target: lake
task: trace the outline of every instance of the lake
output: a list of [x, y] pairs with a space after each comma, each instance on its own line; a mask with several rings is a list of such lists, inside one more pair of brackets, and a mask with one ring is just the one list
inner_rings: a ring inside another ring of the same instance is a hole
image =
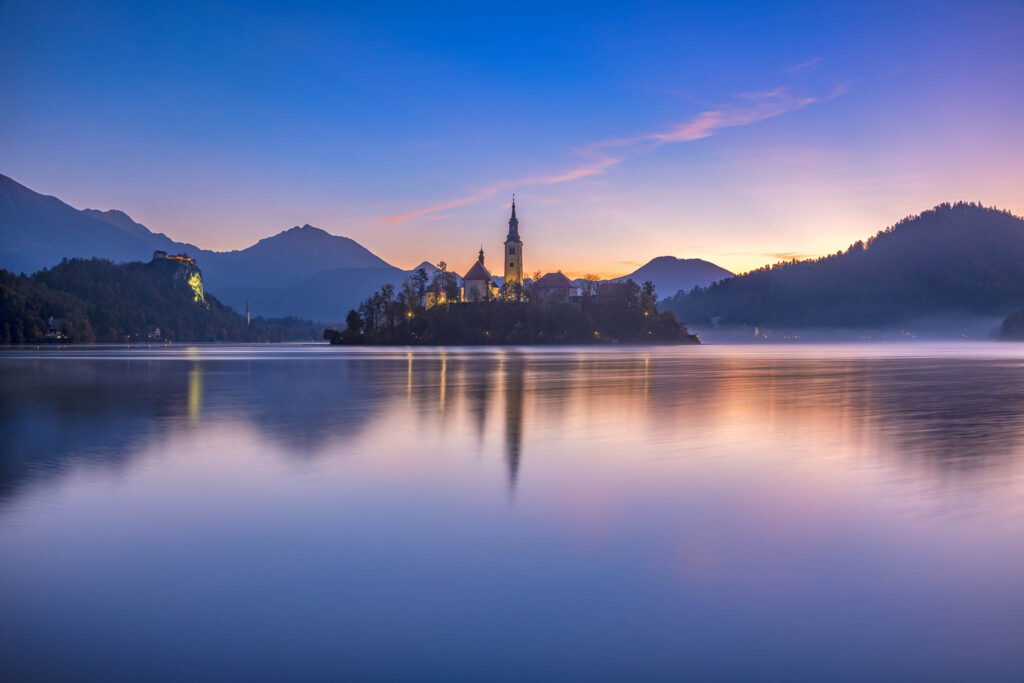
[[1024, 680], [1024, 345], [967, 342], [846, 345], [542, 348], [360, 349], [302, 345], [9, 348], [0, 350], [0, 666], [5, 680], [306, 680], [310, 679], [653, 680]]

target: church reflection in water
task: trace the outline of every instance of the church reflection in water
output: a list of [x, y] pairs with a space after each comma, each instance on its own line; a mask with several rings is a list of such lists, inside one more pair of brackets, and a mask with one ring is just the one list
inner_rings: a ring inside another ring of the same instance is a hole
[[[600, 433], [634, 443], [639, 458], [648, 444], [667, 444], [681, 453], [696, 446], [711, 450], [742, 437], [752, 444], [783, 444], [813, 437], [819, 447], [853, 455], [865, 453], [936, 472], [981, 476], [1016, 462], [1024, 426], [1024, 366], [983, 358], [943, 361], [911, 357], [768, 357], [687, 350], [627, 349], [622, 351], [481, 349], [422, 350], [233, 358], [206, 352], [124, 360], [46, 357], [23, 361], [5, 357], [0, 395], [0, 495], [10, 495], [26, 482], [56, 474], [82, 461], [121, 467], [151, 442], [172, 439], [226, 422], [243, 426], [287, 456], [305, 460], [330, 458], [341, 451], [367, 448], [360, 439], [367, 433], [403, 434], [412, 429], [409, 447], [471, 450], [484, 458], [504, 458], [510, 490], [523, 485], [524, 461], [544, 455], [553, 445]], [[531, 456], [538, 438], [545, 444]]]
[[522, 454], [524, 386], [525, 382], [525, 360], [519, 356], [515, 356], [504, 363], [503, 374], [503, 385], [505, 393], [504, 408], [505, 412], [504, 427], [505, 456], [508, 468], [510, 489], [514, 490], [517, 482]]

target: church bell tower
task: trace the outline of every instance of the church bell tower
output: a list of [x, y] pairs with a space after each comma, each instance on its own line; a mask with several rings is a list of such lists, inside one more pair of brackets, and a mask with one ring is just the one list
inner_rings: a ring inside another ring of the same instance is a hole
[[505, 248], [504, 283], [510, 286], [514, 283], [520, 286], [520, 294], [523, 280], [522, 242], [519, 235], [518, 226], [518, 220], [516, 216], [515, 198], [513, 194], [512, 206], [508, 234], [504, 244]]

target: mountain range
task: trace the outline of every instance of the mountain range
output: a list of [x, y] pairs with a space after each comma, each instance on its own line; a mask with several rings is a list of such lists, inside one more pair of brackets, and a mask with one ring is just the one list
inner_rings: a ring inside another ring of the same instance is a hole
[[[426, 262], [408, 271], [390, 264], [350, 238], [333, 235], [311, 225], [295, 226], [240, 250], [220, 252], [177, 241], [138, 222], [120, 210], [76, 209], [57, 198], [38, 193], [0, 174], [0, 267], [13, 272], [31, 273], [57, 264], [65, 257], [101, 257], [117, 262], [149, 260], [155, 250], [190, 253], [201, 267], [206, 288], [239, 312], [248, 307], [255, 314], [277, 317], [289, 315], [337, 323], [364, 298], [385, 283], [397, 285], [420, 266], [432, 275], [436, 267]], [[661, 296], [730, 276], [729, 272], [705, 261], [659, 257], [625, 278], [654, 281]]]

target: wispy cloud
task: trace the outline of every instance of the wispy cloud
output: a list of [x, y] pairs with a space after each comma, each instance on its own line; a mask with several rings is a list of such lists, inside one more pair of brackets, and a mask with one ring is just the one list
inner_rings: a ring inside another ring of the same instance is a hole
[[805, 61], [787, 68], [783, 72], [789, 75], [794, 75], [807, 70], [815, 66], [821, 62], [821, 57], [814, 57]]
[[[719, 130], [747, 125], [797, 110], [823, 100], [817, 97], [793, 95], [786, 86], [765, 92], [740, 93], [735, 97], [742, 102], [706, 110], [687, 120], [674, 125], [667, 129], [628, 137], [600, 140], [572, 150], [582, 159], [578, 165], [563, 171], [499, 182], [479, 188], [464, 196], [400, 214], [387, 217], [387, 222], [397, 222], [486, 200], [503, 190], [529, 186], [552, 185], [600, 175], [610, 168], [641, 152], [660, 146], [694, 141], [712, 136]], [[825, 99], [832, 99], [845, 91], [838, 88]]]
[[387, 217], [388, 222], [400, 222], [408, 219], [483, 201], [492, 197], [500, 191], [525, 186], [548, 185], [566, 182], [585, 177], [599, 175], [607, 168], [622, 161], [622, 158], [602, 157], [588, 164], [582, 165], [560, 173], [522, 178], [510, 181], [504, 181], [480, 188], [468, 195], [423, 208]]

